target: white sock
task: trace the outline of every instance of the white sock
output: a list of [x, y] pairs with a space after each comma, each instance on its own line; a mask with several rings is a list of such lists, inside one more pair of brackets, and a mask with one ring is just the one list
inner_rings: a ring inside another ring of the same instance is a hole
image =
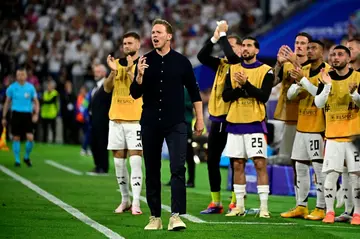
[[348, 167], [344, 167], [342, 175], [342, 190], [344, 191], [344, 195], [345, 211], [346, 212], [350, 215], [353, 209], [354, 204], [353, 206], [352, 188], [350, 182], [349, 174], [347, 168]]
[[325, 198], [327, 214], [329, 212], [334, 212], [334, 202], [336, 194], [336, 183], [338, 179], [339, 175], [339, 173], [334, 171], [327, 174], [325, 179], [324, 186]]
[[129, 188], [129, 175], [128, 170], [126, 166], [126, 159], [120, 158], [114, 158], [114, 163], [116, 175], [120, 190], [122, 198], [122, 202], [128, 202], [130, 201]]
[[244, 201], [244, 197], [246, 193], [246, 185], [244, 185], [234, 184], [234, 192], [236, 196], [236, 207], [239, 208], [245, 208]]
[[142, 186], [142, 181], [143, 176], [142, 171], [142, 157], [137, 155], [133, 155], [135, 156], [130, 156], [131, 176], [131, 183], [133, 198], [133, 205], [138, 206], [140, 206], [140, 197]]
[[297, 181], [298, 191], [298, 195], [297, 199], [298, 199], [297, 205], [302, 206], [307, 206], [308, 197], [310, 189], [310, 176], [309, 165], [304, 164], [302, 163], [296, 162], [295, 168], [296, 166]]
[[352, 173], [349, 174], [352, 191], [352, 195], [353, 195], [352, 199], [354, 204], [354, 214], [360, 214], [360, 178], [359, 176]]
[[269, 185], [258, 185], [257, 188], [260, 200], [260, 208], [264, 210], [268, 210], [268, 196], [270, 191], [269, 190]]
[[295, 194], [296, 206], [298, 202], [298, 186], [296, 185], [294, 185], [294, 192]]
[[319, 208], [324, 209], [325, 207], [324, 187], [325, 174], [323, 172], [322, 174], [322, 170], [323, 164], [322, 163], [314, 162], [312, 163], [316, 177], [316, 187], [317, 191], [316, 192], [317, 196], [316, 201], [316, 207]]

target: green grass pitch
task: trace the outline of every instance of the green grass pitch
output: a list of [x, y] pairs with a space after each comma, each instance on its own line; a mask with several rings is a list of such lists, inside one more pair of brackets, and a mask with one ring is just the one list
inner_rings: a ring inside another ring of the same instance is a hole
[[[117, 207], [121, 199], [113, 168], [112, 159], [109, 176], [99, 177], [84, 175], [75, 175], [47, 164], [45, 160], [51, 160], [84, 173], [94, 168], [91, 157], [83, 157], [79, 155], [80, 148], [75, 146], [47, 145], [36, 144], [32, 155], [33, 167], [28, 169], [23, 162], [20, 168], [15, 168], [12, 152], [6, 152], [0, 151], [0, 165], [7, 168], [80, 211], [98, 223], [126, 238], [236, 238], [335, 238], [360, 238], [360, 228], [346, 224], [337, 223], [333, 225], [326, 225], [319, 222], [306, 221], [301, 219], [282, 219], [279, 214], [294, 206], [294, 198], [283, 196], [269, 196], [269, 208], [272, 214], [272, 219], [259, 219], [250, 214], [245, 217], [226, 218], [224, 214], [220, 215], [200, 215], [200, 211], [206, 207], [210, 200], [209, 188], [206, 164], [202, 163], [196, 167], [196, 188], [187, 190], [187, 209], [189, 214], [202, 220], [207, 223], [197, 223], [184, 219], [188, 228], [180, 232], [170, 232], [166, 230], [170, 214], [163, 209], [162, 214], [164, 230], [160, 231], [143, 231], [144, 226], [148, 223], [149, 210], [146, 204], [142, 202], [143, 215], [133, 217], [130, 213], [114, 214], [113, 210]], [[1, 171], [0, 172], [0, 238], [105, 238], [105, 236], [93, 228], [79, 220], [61, 208]], [[257, 195], [248, 195], [246, 202], [247, 208], [259, 206], [259, 200]], [[169, 165], [167, 160], [162, 162], [162, 182], [166, 183], [169, 178]], [[170, 206], [170, 188], [164, 186], [162, 192], [162, 203]], [[229, 202], [230, 192], [222, 190], [222, 201], [226, 209]], [[226, 187], [227, 170], [222, 168], [223, 188]], [[312, 197], [309, 201], [309, 209], [313, 209], [316, 201]], [[146, 196], [144, 183], [142, 195]]]

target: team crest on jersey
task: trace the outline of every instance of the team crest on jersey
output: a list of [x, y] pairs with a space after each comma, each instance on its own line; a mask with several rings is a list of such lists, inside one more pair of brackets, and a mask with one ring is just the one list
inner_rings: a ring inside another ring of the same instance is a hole
[[24, 97], [27, 98], [31, 97], [30, 96], [30, 94], [26, 92], [25, 94], [24, 92]]

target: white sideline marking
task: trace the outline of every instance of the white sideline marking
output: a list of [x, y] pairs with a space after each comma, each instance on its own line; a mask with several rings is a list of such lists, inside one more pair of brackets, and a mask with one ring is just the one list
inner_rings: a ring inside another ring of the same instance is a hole
[[[357, 226], [347, 226], [349, 227], [344, 226], [328, 225], [324, 225], [310, 224], [306, 224], [303, 226], [310, 227], [315, 227], [330, 228], [346, 229], [355, 229], [359, 230], [359, 227]], [[299, 225], [301, 225], [300, 223]]]
[[[189, 214], [180, 215], [180, 216], [190, 221], [195, 223], [210, 224], [233, 224], [256, 225], [298, 225], [295, 223], [275, 223], [257, 222], [229, 222], [207, 221], [201, 219], [195, 216]], [[161, 204], [161, 208], [166, 211], [171, 213], [171, 207], [167, 206], [168, 205]], [[145, 203], [147, 203], [146, 197], [140, 196], [140, 200], [144, 202]]]
[[299, 225], [301, 224], [293, 223], [280, 223], [264, 222], [248, 222], [234, 221], [230, 221], [226, 222], [222, 221], [222, 222], [215, 221], [211, 221], [209, 222], [204, 222], [207, 224], [232, 224], [249, 225]]
[[115, 232], [93, 220], [81, 212], [77, 209], [72, 207], [46, 191], [42, 189], [28, 180], [20, 176], [12, 171], [1, 165], [0, 166], [0, 170], [17, 181], [21, 182], [21, 183], [37, 193], [48, 200], [66, 211], [70, 214], [79, 219], [79, 220], [95, 229], [109, 238], [120, 239], [125, 239]]
[[[192, 222], [197, 223], [203, 223], [207, 222], [197, 217], [187, 214], [182, 214], [184, 215], [179, 215], [182, 217]], [[161, 203], [161, 208], [166, 211], [170, 213], [172, 212], [171, 209], [172, 208], [166, 205], [162, 204]], [[147, 203], [147, 201], [145, 197], [141, 196], [140, 195], [140, 200], [146, 203]]]
[[45, 160], [45, 163], [62, 170], [76, 175], [83, 175], [83, 173], [79, 171], [63, 165], [58, 163], [51, 160]]
[[[337, 226], [333, 225], [311, 224], [306, 224], [294, 223], [286, 222], [282, 223], [270, 222], [257, 222], [235, 221], [206, 221], [199, 218], [195, 216], [189, 214], [185, 214], [183, 215], [179, 215], [186, 219], [190, 221], [195, 223], [208, 224], [227, 224], [232, 225], [230, 224], [247, 225], [264, 225], [285, 226], [300, 226], [311, 227], [328, 228], [349, 229], [359, 229], [359, 227], [355, 227]], [[171, 213], [171, 207], [167, 206], [168, 205], [161, 204], [161, 208], [166, 211]], [[140, 195], [140, 200], [147, 204], [147, 201], [145, 197], [141, 196]], [[130, 191], [130, 195], [132, 196], [132, 194]], [[119, 191], [119, 189], [116, 190]]]
[[[195, 216], [187, 214], [182, 214], [184, 215], [179, 215], [182, 217], [192, 222], [197, 223], [205, 223], [207, 222]], [[162, 204], [161, 203], [161, 208], [166, 211], [170, 213], [172, 212], [171, 209], [172, 208], [166, 205]], [[141, 196], [140, 195], [140, 200], [147, 204], [147, 201], [145, 197]], [[132, 196], [132, 192], [130, 192], [131, 197]]]

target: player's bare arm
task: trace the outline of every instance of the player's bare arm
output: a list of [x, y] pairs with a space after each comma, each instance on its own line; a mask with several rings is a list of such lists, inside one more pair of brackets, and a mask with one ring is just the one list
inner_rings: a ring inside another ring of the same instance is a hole
[[40, 105], [39, 100], [35, 97], [33, 100], [34, 110], [34, 114], [32, 116], [32, 122], [35, 123], [38, 121], [39, 113], [40, 109]]
[[282, 46], [279, 50], [277, 56], [277, 61], [274, 67], [275, 78], [274, 81], [273, 86], [274, 86], [278, 85], [281, 81], [280, 77], [279, 76], [281, 70], [284, 63], [287, 61], [284, 54], [284, 49], [282, 49], [286, 46]]
[[11, 98], [7, 97], [6, 98], [3, 108], [2, 120], [2, 124], [5, 128], [7, 123], [6, 116], [8, 112], [9, 107], [11, 102]]

